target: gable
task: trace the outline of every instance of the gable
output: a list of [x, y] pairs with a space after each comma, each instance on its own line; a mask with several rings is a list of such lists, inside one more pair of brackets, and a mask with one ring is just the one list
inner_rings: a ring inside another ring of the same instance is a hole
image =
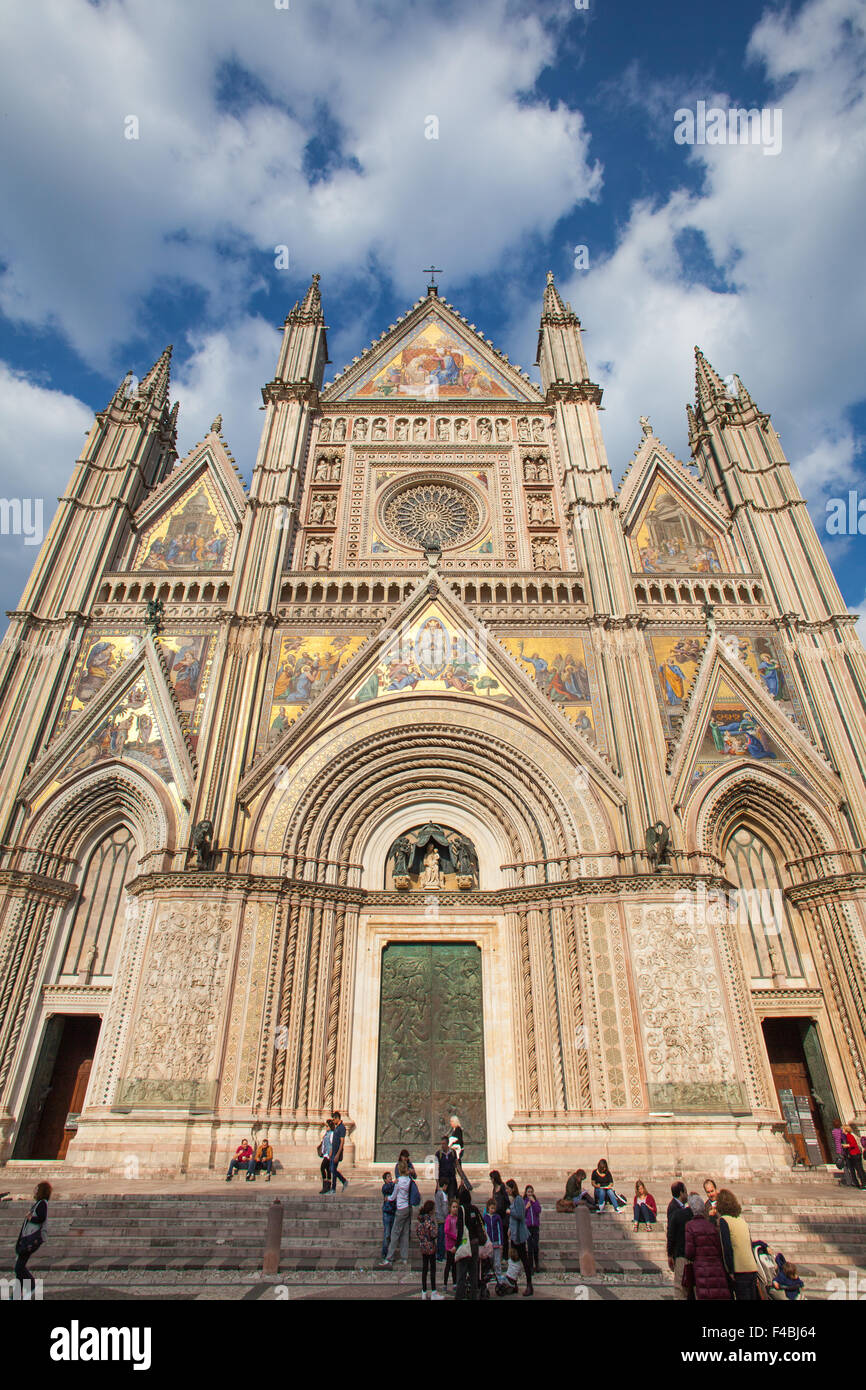
[[232, 562], [234, 532], [216, 488], [206, 471], [202, 471], [162, 512], [142, 533], [135, 551], [132, 564], [133, 570], [162, 571], [216, 571], [228, 569]]
[[508, 376], [480, 346], [480, 341], [461, 331], [433, 307], [419, 319], [415, 318], [402, 334], [392, 334], [383, 348], [351, 382], [331, 394], [334, 401], [354, 397], [363, 399], [414, 398], [419, 399], [500, 398], [527, 399], [527, 395], [517, 390]]
[[733, 566], [727, 543], [699, 514], [697, 509], [686, 505], [682, 495], [660, 479], [652, 489], [649, 500], [629, 537], [634, 571], [646, 573], [706, 573], [732, 572]]

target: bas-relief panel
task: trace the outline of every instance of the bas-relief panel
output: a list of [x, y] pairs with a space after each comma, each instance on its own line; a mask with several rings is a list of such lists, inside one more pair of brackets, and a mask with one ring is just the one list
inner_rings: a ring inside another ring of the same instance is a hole
[[[168, 675], [185, 724], [195, 743], [200, 725], [205, 694], [209, 680], [213, 651], [213, 634], [182, 634], [165, 632], [157, 638], [168, 671]], [[128, 632], [100, 630], [92, 635], [84, 644], [75, 666], [59, 720], [59, 727], [64, 726], [71, 715], [87, 706], [127, 660], [139, 650], [142, 636]]]
[[602, 723], [593, 702], [594, 662], [587, 654], [584, 640], [579, 636], [569, 634], [560, 636], [529, 635], [500, 635], [499, 640], [514, 657], [542, 693], [559, 706], [574, 725], [589, 741], [603, 749], [606, 745]]
[[265, 719], [260, 737], [272, 744], [282, 735], [302, 710], [308, 706], [331, 682], [364, 642], [368, 634], [298, 633], [282, 633], [271, 661]]
[[716, 538], [692, 516], [677, 497], [662, 485], [657, 485], [647, 511], [632, 540], [632, 549], [636, 567], [646, 573], [712, 573], [729, 569], [729, 562]]
[[133, 568], [137, 570], [222, 570], [229, 564], [231, 553], [228, 526], [217, 505], [212, 492], [205, 478], [201, 478], [172, 505], [143, 535], [136, 552]]
[[411, 397], [432, 399], [468, 397], [511, 397], [515, 394], [508, 386], [503, 375], [488, 363], [480, 360], [475, 349], [449, 328], [444, 327], [435, 314], [431, 314], [392, 354], [387, 361], [374, 363], [352, 392], [354, 396], [365, 398]]
[[215, 1098], [222, 999], [231, 949], [232, 918], [220, 905], [199, 902], [166, 906], [158, 918], [148, 947], [130, 1052], [115, 1104], [125, 1107], [170, 1106], [213, 1106]]
[[741, 1082], [735, 1080], [734, 1058], [725, 1014], [722, 988], [706, 926], [699, 923], [682, 924], [682, 909], [668, 904], [649, 903], [627, 909], [633, 968], [644, 1041], [644, 1054], [651, 1110], [742, 1113], [749, 1111]]

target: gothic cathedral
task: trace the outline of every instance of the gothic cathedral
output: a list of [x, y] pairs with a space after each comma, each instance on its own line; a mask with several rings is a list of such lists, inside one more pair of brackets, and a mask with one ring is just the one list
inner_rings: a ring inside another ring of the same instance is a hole
[[548, 275], [538, 337], [541, 390], [432, 287], [331, 383], [318, 275], [286, 320], [251, 484], [245, 488], [216, 418], [208, 435], [178, 462], [168, 349], [139, 384], [128, 377], [95, 420], [0, 651], [0, 1162], [52, 1160], [111, 1174], [220, 1173], [242, 1134], [267, 1134], [287, 1170], [312, 1167], [324, 1116], [342, 1111], [356, 1167], [433, 1152], [452, 1112], [461, 1115], [469, 1161], [563, 1171], [606, 1154], [616, 1172], [710, 1167], [733, 1176], [828, 1161], [833, 1120], [866, 1121], [866, 657], [770, 419], [736, 377], [726, 385], [697, 350], [695, 406], [688, 408], [691, 462], [677, 460], [642, 418], [642, 441], [616, 490], [577, 318]]

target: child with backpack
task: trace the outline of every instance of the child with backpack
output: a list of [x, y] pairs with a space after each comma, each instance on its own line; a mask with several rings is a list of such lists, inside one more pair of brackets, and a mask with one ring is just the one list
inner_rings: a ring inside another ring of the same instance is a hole
[[[436, 1292], [436, 1251], [437, 1227], [434, 1201], [428, 1199], [421, 1207], [416, 1226], [416, 1232], [422, 1256], [422, 1300], [442, 1301], [442, 1295]], [[431, 1290], [428, 1296], [427, 1285], [428, 1272], [430, 1277]]]

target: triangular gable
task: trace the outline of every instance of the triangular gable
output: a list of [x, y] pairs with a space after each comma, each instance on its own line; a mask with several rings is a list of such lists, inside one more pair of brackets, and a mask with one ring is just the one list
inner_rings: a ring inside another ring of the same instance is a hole
[[618, 500], [623, 525], [629, 540], [635, 570], [647, 573], [708, 573], [733, 570], [733, 547], [729, 538], [730, 520], [715, 498], [657, 438], [650, 434], [645, 437], [621, 484]]
[[165, 571], [213, 571], [230, 569], [237, 536], [246, 505], [246, 497], [227, 446], [219, 434], [211, 431], [163, 481], [138, 510], [133, 523], [139, 536], [132, 563], [134, 569]]
[[669, 764], [673, 803], [682, 805], [701, 782], [721, 769], [750, 764], [772, 769], [812, 786], [817, 784], [829, 798], [838, 798], [838, 779], [811, 741], [761, 686], [747, 665], [733, 655], [733, 645], [712, 633], [696, 675], [692, 692], [685, 705], [683, 724]]
[[[567, 716], [548, 700], [455, 594], [436, 577], [421, 582], [412, 595], [390, 615], [382, 632], [369, 637], [314, 703], [302, 711], [252, 767], [239, 786], [239, 798], [245, 805], [272, 776], [275, 768], [290, 763], [329, 720], [346, 718], [374, 703], [409, 705], [419, 695], [494, 705], [542, 726], [558, 740], [565, 758], [592, 768], [613, 798], [621, 800], [622, 788], [607, 759], [574, 727]], [[467, 707], [467, 725], [472, 721]]]
[[507, 356], [488, 344], [450, 305], [433, 297], [418, 302], [402, 322], [395, 325], [379, 340], [374, 342], [351, 367], [339, 375], [323, 394], [324, 401], [404, 399], [511, 399], [540, 404], [540, 393], [520, 370], [508, 362]]
[[181, 802], [190, 800], [195, 778], [195, 759], [167, 673], [164, 658], [152, 636], [145, 637], [129, 660], [107, 681], [103, 690], [55, 737], [33, 767], [22, 788], [22, 796], [33, 806], [65, 781], [80, 775], [87, 769], [117, 761], [148, 770], [175, 791]]

